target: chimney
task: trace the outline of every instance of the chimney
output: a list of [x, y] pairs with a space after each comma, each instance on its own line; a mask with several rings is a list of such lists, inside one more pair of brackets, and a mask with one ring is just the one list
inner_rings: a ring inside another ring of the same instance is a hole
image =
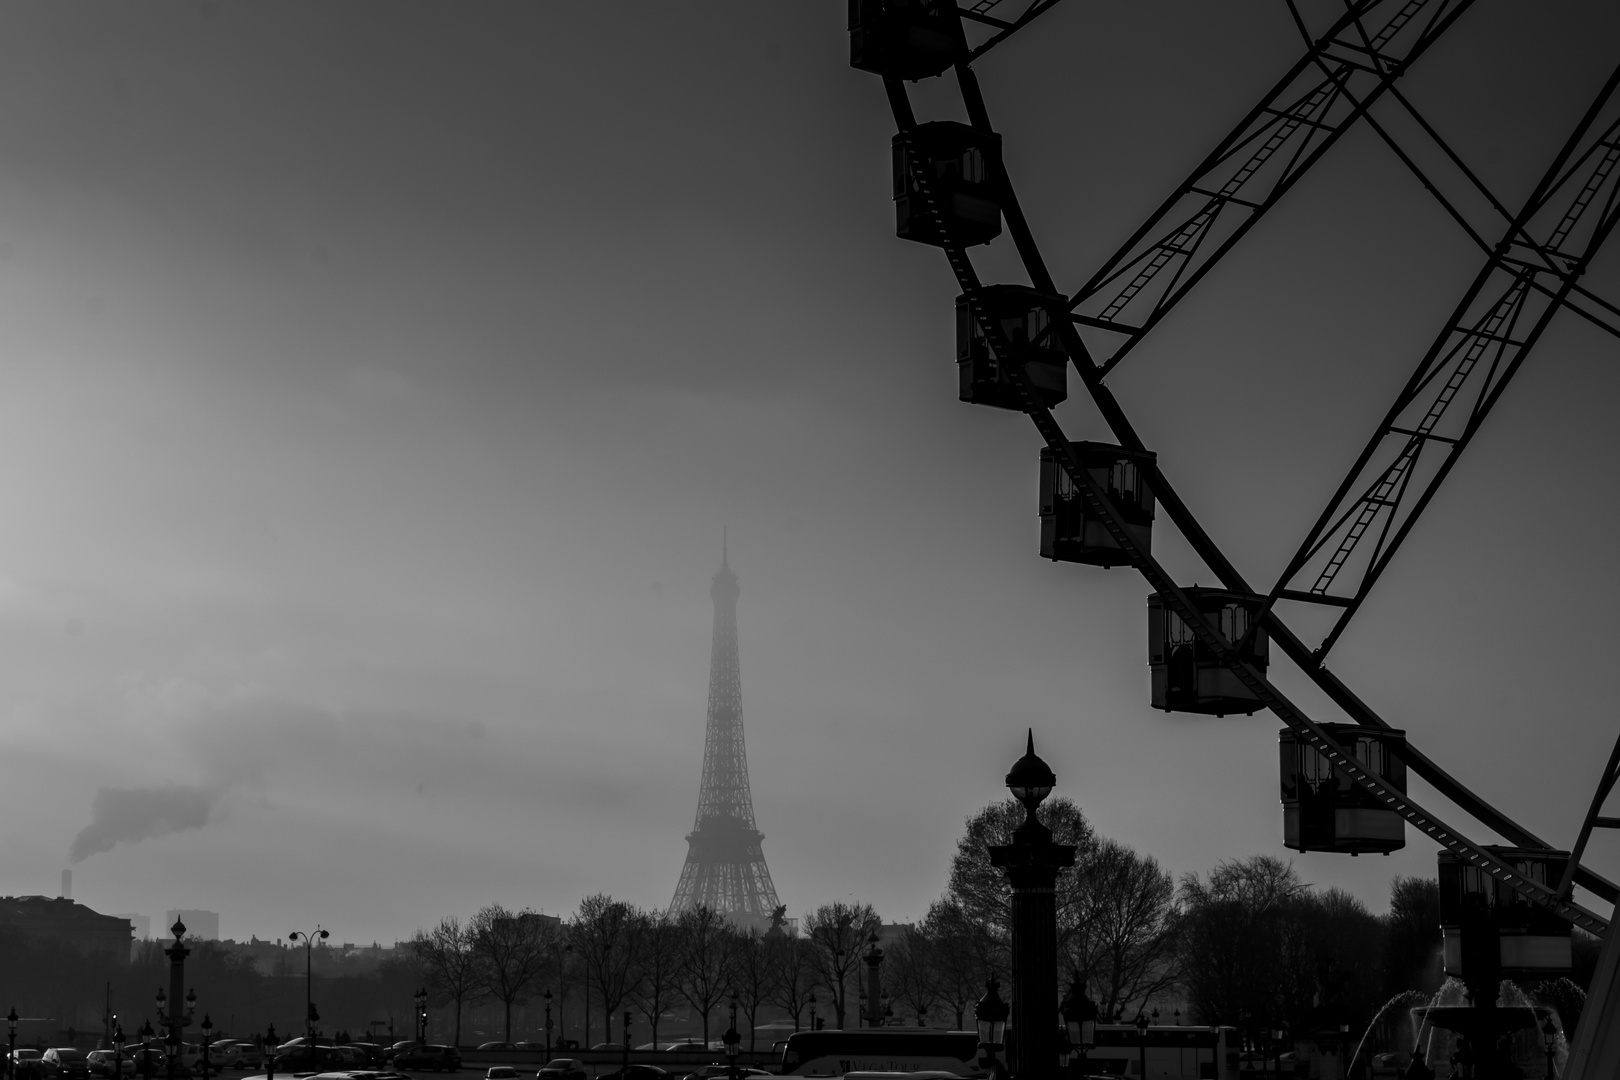
[[71, 869], [63, 869], [61, 876], [61, 889], [60, 894], [61, 898], [72, 900], [72, 873]]

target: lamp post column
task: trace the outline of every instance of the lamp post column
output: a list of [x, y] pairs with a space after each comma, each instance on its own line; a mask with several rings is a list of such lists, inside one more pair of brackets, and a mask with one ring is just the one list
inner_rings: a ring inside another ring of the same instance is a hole
[[1076, 848], [1053, 842], [1051, 830], [1037, 820], [1036, 810], [1055, 785], [1055, 774], [1034, 752], [1031, 730], [1025, 756], [1016, 762], [1006, 778], [1007, 785], [1026, 811], [1026, 820], [1014, 831], [1012, 843], [989, 848], [992, 865], [1003, 870], [1012, 888], [1011, 909], [1012, 1027], [1017, 1036], [1011, 1056], [1012, 1071], [1019, 1080], [1052, 1080], [1058, 1069], [1058, 996], [1055, 885], [1059, 872], [1073, 864]]
[[543, 995], [545, 1003], [545, 1030], [546, 1034], [545, 1047], [545, 1053], [548, 1060], [552, 1051], [552, 1033], [553, 1029], [552, 1018], [552, 993], [548, 988]]
[[881, 1000], [881, 967], [885, 956], [879, 945], [879, 938], [875, 932], [868, 937], [869, 948], [862, 957], [867, 969], [866, 1001], [868, 1010], [867, 1025], [874, 1028], [884, 1025]]
[[164, 951], [170, 962], [170, 971], [167, 1013], [164, 1008], [164, 996], [160, 990], [158, 998], [159, 1021], [167, 1027], [167, 1077], [174, 1080], [183, 1037], [183, 1026], [190, 1018], [189, 1005], [195, 1001], [194, 994], [188, 999], [184, 990], [184, 962], [189, 953], [182, 943], [187, 927], [178, 919], [170, 929], [175, 939], [173, 945]]
[[7, 1014], [8, 1028], [8, 1052], [6, 1070], [8, 1080], [15, 1080], [16, 1073], [15, 1066], [15, 1054], [17, 1025], [19, 1018], [13, 1005]]
[[318, 1054], [317, 1050], [315, 1024], [319, 1017], [312, 998], [312, 949], [314, 938], [327, 939], [330, 933], [318, 925], [313, 933], [294, 931], [287, 936], [290, 942], [302, 937], [306, 945], [306, 1030], [311, 1070], [318, 1070]]

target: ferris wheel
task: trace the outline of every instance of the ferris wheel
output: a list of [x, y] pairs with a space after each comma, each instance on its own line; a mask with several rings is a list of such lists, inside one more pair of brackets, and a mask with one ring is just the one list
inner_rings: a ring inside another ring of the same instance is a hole
[[[1303, 46], [1299, 59], [1079, 287], [1059, 288], [1020, 206], [973, 64], [1051, 10], [1058, 0], [849, 0], [851, 65], [881, 77], [897, 130], [892, 146], [897, 236], [942, 249], [961, 291], [955, 302], [959, 397], [964, 402], [1025, 412], [1040, 435], [1040, 554], [1055, 561], [1136, 568], [1147, 581], [1151, 704], [1162, 710], [1220, 715], [1268, 710], [1280, 720], [1280, 780], [1287, 847], [1355, 855], [1399, 849], [1408, 824], [1438, 844], [1447, 972], [1520, 978], [1569, 967], [1569, 926], [1603, 937], [1611, 920], [1573, 899], [1575, 885], [1614, 905], [1620, 886], [1579, 863], [1592, 827], [1619, 824], [1598, 814], [1620, 766], [1618, 742], [1576, 844], [1559, 851], [1454, 778], [1331, 672], [1324, 663], [1555, 316], [1567, 312], [1620, 337], [1620, 308], [1583, 285], [1583, 276], [1620, 217], [1620, 67], [1607, 77], [1521, 206], [1499, 201], [1399, 88], [1400, 81], [1472, 5], [1471, 0], [1349, 0], [1332, 24], [1316, 29], [1288, 2]], [[1371, 127], [1479, 248], [1480, 267], [1275, 581], [1251, 582], [1202, 527], [1109, 388], [1107, 377], [1357, 123]], [[1397, 110], [1493, 209], [1491, 227], [1481, 230], [1427, 174], [1415, 155], [1370, 110], [1379, 102]], [[1162, 514], [1218, 578], [1220, 588], [1188, 588], [1174, 580], [1152, 554], [1152, 527]], [[1070, 394], [1072, 376], [1099, 410], [1114, 443], [1071, 441], [1050, 412]], [[953, 73], [969, 123], [918, 118], [906, 84]], [[1314, 719], [1267, 678], [1273, 648], [1320, 688], [1339, 716]], [[1409, 772], [1511, 846], [1478, 844], [1408, 797]], [[1029, 283], [984, 283], [970, 253], [1006, 231]], [[1314, 610], [1326, 632], [1297, 633], [1284, 614]], [[1604, 948], [1604, 962], [1619, 978], [1620, 948]], [[1620, 1017], [1620, 989], [1599, 1015]]]

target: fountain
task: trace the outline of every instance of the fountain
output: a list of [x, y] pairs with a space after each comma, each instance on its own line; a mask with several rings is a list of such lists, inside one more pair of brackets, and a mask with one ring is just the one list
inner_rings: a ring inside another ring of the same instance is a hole
[[[1476, 1080], [1520, 1080], [1542, 1076], [1545, 1057], [1540, 1028], [1549, 1018], [1560, 1033], [1555, 1044], [1555, 1062], [1560, 1070], [1568, 1050], [1557, 1011], [1549, 1007], [1536, 1005], [1511, 981], [1467, 987], [1456, 978], [1448, 978], [1429, 1005], [1411, 1008], [1419, 1045], [1424, 1047], [1426, 1061], [1439, 1077], [1460, 1073]], [[1423, 1028], [1430, 1029], [1427, 1045], [1423, 1045]]]

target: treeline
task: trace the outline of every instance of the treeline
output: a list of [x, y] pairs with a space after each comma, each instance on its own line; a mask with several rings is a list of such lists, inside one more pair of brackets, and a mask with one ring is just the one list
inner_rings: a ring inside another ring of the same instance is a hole
[[[830, 1024], [851, 1025], [874, 1010], [889, 1023], [972, 1027], [972, 1006], [992, 975], [1005, 981], [1009, 965], [1008, 887], [989, 859], [989, 847], [1009, 842], [1025, 811], [1011, 799], [987, 807], [969, 820], [950, 865], [945, 892], [917, 922], [886, 935], [880, 1002], [865, 1002], [863, 953], [882, 922], [869, 904], [827, 904], [806, 913], [797, 932], [736, 928], [715, 912], [697, 910], [666, 917], [604, 896], [588, 897], [566, 921], [487, 908], [465, 924], [450, 918], [415, 938], [416, 955], [435, 1001], [455, 1010], [478, 1000], [498, 1000], [509, 1019], [514, 1005], [546, 992], [559, 1011], [585, 993], [608, 1041], [626, 1010], [657, 1040], [660, 1017], [684, 1004], [708, 1040], [714, 1011], [734, 997], [751, 1031], [764, 1009], [800, 1028], [813, 1001]], [[1251, 1040], [1272, 1029], [1365, 1028], [1392, 996], [1409, 991], [1433, 993], [1441, 983], [1438, 887], [1434, 880], [1397, 877], [1391, 884], [1391, 912], [1375, 916], [1354, 895], [1303, 883], [1291, 863], [1267, 855], [1222, 862], [1206, 875], [1173, 876], [1153, 859], [1097, 834], [1071, 800], [1052, 798], [1038, 812], [1057, 842], [1076, 847], [1076, 865], [1057, 884], [1058, 961], [1064, 985], [1078, 977], [1106, 1021], [1126, 1022], [1157, 1009], [1158, 1021], [1233, 1025]], [[1561, 1012], [1572, 1029], [1596, 944], [1578, 939], [1576, 977], [1526, 989]]]

